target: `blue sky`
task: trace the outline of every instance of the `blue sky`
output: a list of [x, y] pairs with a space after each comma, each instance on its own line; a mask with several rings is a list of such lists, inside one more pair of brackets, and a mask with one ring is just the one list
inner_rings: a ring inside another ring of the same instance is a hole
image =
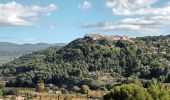
[[24, 43], [37, 43], [41, 42], [50, 43], [67, 43], [77, 38], [82, 37], [87, 33], [97, 33], [115, 35], [127, 35], [130, 37], [146, 36], [161, 35], [167, 35], [170, 30], [168, 27], [170, 24], [170, 2], [167, 0], [0, 0], [0, 42], [11, 42], [23, 44]]

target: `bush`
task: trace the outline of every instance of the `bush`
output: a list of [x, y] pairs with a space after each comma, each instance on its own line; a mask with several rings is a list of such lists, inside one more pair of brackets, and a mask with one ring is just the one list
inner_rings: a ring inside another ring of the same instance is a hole
[[151, 85], [148, 89], [148, 91], [154, 100], [169, 100], [170, 96], [170, 87], [168, 86], [166, 86], [162, 84], [158, 85], [152, 84]]
[[5, 87], [5, 85], [1, 84], [0, 85], [0, 89], [6, 88]]
[[148, 93], [147, 89], [143, 88], [143, 87], [136, 84], [130, 83], [132, 84], [124, 84], [120, 86], [118, 86], [111, 90], [112, 91], [104, 96], [104, 100], [152, 100], [151, 97], [152, 96]]
[[79, 92], [81, 89], [77, 86], [73, 86], [72, 90], [75, 92]]
[[69, 93], [67, 89], [63, 88], [60, 89], [62, 93], [68, 94]]
[[105, 83], [105, 87], [109, 90], [113, 88], [115, 86], [111, 83], [107, 83], [106, 85]]
[[85, 85], [82, 85], [82, 93], [88, 93], [90, 91], [89, 86]]
[[5, 95], [13, 95], [18, 96], [19, 94], [19, 90], [15, 88], [4, 88], [2, 91], [4, 96]]
[[3, 95], [3, 93], [1, 89], [0, 91], [0, 97], [4, 96]]
[[36, 91], [39, 92], [43, 92], [45, 88], [44, 82], [42, 81], [41, 81], [37, 84]]

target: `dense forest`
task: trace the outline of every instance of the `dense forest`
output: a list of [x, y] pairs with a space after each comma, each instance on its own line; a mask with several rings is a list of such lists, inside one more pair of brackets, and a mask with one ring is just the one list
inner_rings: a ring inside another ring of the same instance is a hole
[[13, 83], [9, 85], [18, 86], [34, 87], [40, 80], [47, 84], [51, 83], [59, 86], [64, 84], [68, 86], [81, 85], [85, 84], [93, 88], [97, 87], [99, 85], [104, 85], [111, 82], [118, 82], [116, 83], [122, 82], [130, 78], [136, 77], [141, 80], [150, 80], [154, 78], [160, 82], [164, 82], [166, 83], [170, 82], [170, 39], [170, 35], [165, 36], [144, 37], [136, 38], [132, 38], [133, 42], [124, 41], [122, 40], [114, 41], [108, 40], [103, 38], [103, 39], [94, 40], [87, 38], [80, 38], [73, 41], [67, 45], [61, 48], [55, 47], [50, 47], [44, 50], [34, 52], [31, 54], [26, 54], [21, 57], [1, 66], [0, 69], [0, 74], [3, 76], [15, 76], [17, 80]]

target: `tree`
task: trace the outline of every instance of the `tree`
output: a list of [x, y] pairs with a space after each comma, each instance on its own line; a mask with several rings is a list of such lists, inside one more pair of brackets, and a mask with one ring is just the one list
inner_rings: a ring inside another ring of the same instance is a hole
[[158, 84], [153, 83], [153, 85], [152, 83], [148, 89], [149, 94], [152, 96], [152, 99], [157, 100], [169, 100], [170, 96], [170, 87], [168, 86], [166, 86], [162, 84], [156, 85]]
[[3, 95], [3, 92], [0, 88], [0, 97], [4, 96]]
[[19, 90], [15, 88], [4, 88], [2, 89], [3, 95], [13, 95], [18, 96], [19, 94]]
[[105, 95], [104, 96], [104, 100], [152, 100], [150, 94], [146, 91], [148, 90], [136, 84], [130, 83], [132, 84], [124, 84], [120, 86], [118, 86], [112, 89], [111, 92]]
[[78, 92], [80, 91], [80, 88], [77, 86], [73, 86], [73, 91]]
[[44, 82], [43, 81], [39, 81], [41, 82], [38, 82], [36, 89], [37, 92], [43, 92], [45, 88]]
[[89, 86], [85, 85], [82, 85], [82, 92], [86, 94], [90, 91]]

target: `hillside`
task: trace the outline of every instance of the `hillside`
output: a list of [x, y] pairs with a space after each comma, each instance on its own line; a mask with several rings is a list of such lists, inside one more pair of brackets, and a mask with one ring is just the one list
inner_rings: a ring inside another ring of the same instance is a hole
[[51, 46], [59, 46], [66, 45], [61, 43], [57, 44], [48, 44], [44, 43], [32, 44], [19, 44], [4, 42], [0, 42], [0, 65], [13, 60], [14, 59], [19, 57], [23, 55], [24, 54], [28, 54], [34, 51], [36, 51], [44, 49]]
[[166, 36], [150, 37], [135, 38], [133, 40], [132, 38], [133, 42], [122, 40], [113, 41], [103, 38], [95, 40], [88, 38], [80, 38], [73, 41], [64, 47], [60, 49], [54, 46], [41, 51], [36, 51], [31, 54], [27, 54], [14, 60], [11, 62], [4, 65], [0, 67], [0, 71], [1, 75], [6, 76], [17, 76], [15, 86], [35, 86], [38, 80], [42, 80], [46, 83], [52, 83], [58, 85], [78, 85], [87, 84], [90, 86], [94, 86], [95, 82], [97, 81], [101, 83], [105, 83], [110, 82], [116, 80], [124, 79], [128, 77], [137, 77], [141, 79], [145, 79], [149, 80], [156, 77], [159, 81], [166, 82], [170, 82], [170, 43], [170, 35]]

